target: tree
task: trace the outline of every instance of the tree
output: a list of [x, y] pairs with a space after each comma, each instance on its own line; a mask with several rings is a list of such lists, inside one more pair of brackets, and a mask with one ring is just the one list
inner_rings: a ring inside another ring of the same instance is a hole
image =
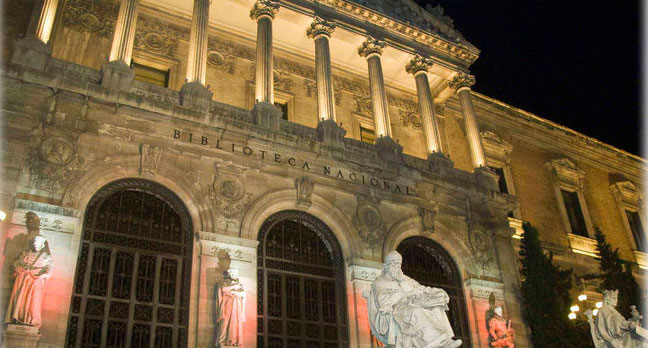
[[597, 249], [600, 256], [600, 268], [602, 279], [601, 285], [603, 289], [612, 290], [619, 289], [617, 309], [624, 317], [630, 318], [630, 306], [635, 304], [638, 308], [642, 308], [640, 302], [640, 293], [638, 285], [633, 275], [631, 264], [620, 259], [618, 248], [613, 249], [610, 243], [607, 242], [605, 236], [599, 228], [596, 228]]
[[591, 341], [582, 339], [588, 335], [588, 330], [584, 324], [571, 322], [568, 317], [571, 300], [569, 293], [571, 286], [571, 276], [572, 270], [563, 270], [553, 264], [553, 257], [552, 253], [546, 254], [541, 248], [538, 231], [526, 221], [523, 225], [524, 232], [521, 243], [521, 269], [522, 281], [521, 288], [524, 299], [526, 319], [531, 329], [531, 341], [535, 347], [575, 348], [580, 347], [591, 347]]

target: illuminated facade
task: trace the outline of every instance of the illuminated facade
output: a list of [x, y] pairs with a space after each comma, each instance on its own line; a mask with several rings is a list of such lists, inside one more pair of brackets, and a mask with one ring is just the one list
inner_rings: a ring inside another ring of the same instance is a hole
[[[594, 230], [598, 225], [625, 259], [648, 268], [641, 191], [645, 160], [471, 90], [475, 80], [468, 70], [480, 51], [464, 39], [441, 8], [422, 9], [411, 1], [351, 0], [304, 1], [202, 0], [36, 0], [34, 4], [15, 0], [7, 4], [3, 77], [3, 164], [2, 210], [8, 214], [2, 225], [2, 316], [10, 295], [12, 263], [34, 232], [45, 236], [56, 268], [46, 284], [40, 332], [3, 325], [3, 339], [9, 343], [27, 338], [43, 347], [211, 347], [217, 344], [217, 288], [229, 268], [236, 268], [245, 294], [244, 347], [377, 347], [369, 331], [364, 293], [381, 271], [383, 254], [396, 249], [404, 255], [403, 271], [423, 284], [444, 288], [451, 296], [450, 318], [455, 334], [471, 347], [488, 347], [485, 317], [491, 294], [514, 324], [517, 347], [530, 347], [520, 294], [517, 255], [522, 220], [531, 222], [540, 230], [542, 242], [562, 266], [574, 268], [580, 289], [596, 296], [579, 276], [596, 272]], [[25, 215], [31, 211], [40, 217], [40, 231], [26, 228]]]

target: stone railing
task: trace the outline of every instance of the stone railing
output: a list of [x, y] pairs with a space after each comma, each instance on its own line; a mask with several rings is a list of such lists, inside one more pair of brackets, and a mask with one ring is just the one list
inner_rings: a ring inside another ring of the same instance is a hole
[[179, 94], [177, 91], [167, 88], [153, 85], [140, 81], [134, 80], [133, 85], [130, 92], [137, 95], [150, 99], [174, 105], [179, 105]]

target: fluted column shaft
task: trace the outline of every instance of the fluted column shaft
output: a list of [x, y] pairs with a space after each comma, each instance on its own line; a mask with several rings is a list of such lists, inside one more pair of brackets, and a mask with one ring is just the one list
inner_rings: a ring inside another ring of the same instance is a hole
[[477, 168], [486, 166], [484, 151], [475, 116], [475, 113], [470, 92], [470, 86], [474, 84], [475, 80], [473, 76], [463, 73], [459, 73], [450, 83], [450, 88], [456, 88], [460, 102], [465, 125], [466, 133], [471, 152], [471, 156], [473, 161], [473, 166]]
[[189, 52], [187, 72], [186, 78], [188, 83], [196, 82], [205, 85], [207, 64], [209, 17], [209, 8], [211, 0], [194, 0]]
[[434, 105], [427, 74], [428, 69], [432, 65], [431, 61], [417, 54], [406, 66], [406, 71], [414, 75], [417, 89], [418, 102], [424, 134], [426, 142], [426, 147], [428, 154], [436, 153], [441, 151], [440, 146], [440, 134], [436, 118]]
[[359, 49], [359, 54], [367, 58], [370, 89], [372, 101], [372, 105], [375, 128], [376, 137], [387, 136], [391, 137], [392, 133], [389, 117], [387, 100], [380, 55], [386, 44], [369, 36]]
[[335, 110], [334, 93], [333, 88], [331, 64], [329, 42], [329, 38], [335, 27], [335, 25], [317, 17], [307, 31], [307, 35], [315, 40], [316, 65], [317, 98], [318, 114], [318, 121], [330, 120], [336, 121]]
[[36, 2], [34, 10], [32, 14], [35, 18], [35, 20], [30, 21], [27, 32], [27, 37], [35, 37], [45, 44], [49, 42], [53, 28], [54, 21], [59, 0], [41, 0]]
[[140, 0], [122, 0], [115, 28], [109, 60], [110, 61], [120, 61], [129, 66], [131, 62], [138, 13], [137, 12], [137, 7]]
[[272, 22], [276, 13], [280, 6], [274, 2], [267, 0], [258, 0], [254, 5], [250, 13], [251, 18], [257, 20], [257, 38], [256, 57], [255, 98], [257, 102], [267, 102], [273, 104], [274, 100], [273, 75], [273, 37]]

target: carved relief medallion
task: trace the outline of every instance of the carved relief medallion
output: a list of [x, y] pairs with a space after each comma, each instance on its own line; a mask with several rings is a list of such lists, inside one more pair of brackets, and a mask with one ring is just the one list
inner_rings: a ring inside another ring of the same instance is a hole
[[386, 229], [383, 222], [381, 213], [379, 209], [379, 201], [361, 195], [357, 195], [358, 204], [355, 216], [353, 218], [353, 222], [360, 236], [367, 244], [372, 249], [376, 249], [381, 246], [386, 234]]
[[494, 255], [492, 249], [492, 245], [490, 237], [484, 232], [480, 230], [476, 230], [471, 232], [469, 237], [471, 246], [473, 250], [474, 256], [478, 266], [483, 275], [487, 274], [491, 267], [494, 260]]
[[75, 150], [72, 144], [62, 138], [54, 137], [48, 137], [41, 144], [38, 151], [41, 159], [50, 165], [55, 166], [62, 166], [70, 163], [75, 153]]
[[216, 172], [212, 183], [209, 187], [207, 194], [214, 204], [214, 211], [227, 222], [239, 221], [244, 214], [251, 201], [251, 193], [247, 193], [243, 184], [235, 174], [239, 175], [242, 173], [232, 173], [228, 171], [222, 171], [215, 165]]
[[30, 177], [30, 184], [32, 187], [46, 190], [54, 192], [63, 187], [67, 187], [76, 177], [77, 172], [82, 169], [82, 164], [77, 154], [77, 144], [62, 137], [51, 136], [45, 138], [40, 144], [38, 148], [30, 154], [26, 165], [29, 171]]

